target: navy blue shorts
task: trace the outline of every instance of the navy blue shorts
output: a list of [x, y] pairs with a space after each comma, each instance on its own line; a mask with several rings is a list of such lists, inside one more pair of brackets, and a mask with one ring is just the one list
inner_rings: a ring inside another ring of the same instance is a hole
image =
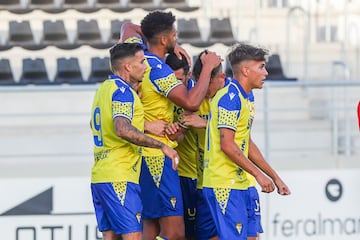
[[185, 236], [188, 237], [194, 237], [195, 235], [195, 221], [197, 212], [196, 205], [196, 190], [197, 180], [195, 179], [180, 176], [180, 183], [182, 194], [184, 209]]

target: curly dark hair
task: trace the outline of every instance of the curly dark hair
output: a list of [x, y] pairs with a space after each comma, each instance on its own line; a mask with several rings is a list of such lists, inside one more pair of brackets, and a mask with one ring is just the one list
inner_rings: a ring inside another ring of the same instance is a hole
[[159, 34], [164, 32], [168, 32], [172, 30], [173, 29], [173, 25], [176, 20], [175, 16], [170, 12], [155, 11], [146, 15], [142, 21], [141, 22], [141, 30], [146, 39], [150, 42], [152, 42], [153, 38]]
[[228, 55], [228, 59], [230, 63], [232, 68], [237, 64], [242, 63], [240, 62], [248, 60], [261, 61], [265, 61], [265, 58], [268, 54], [268, 50], [265, 49], [260, 47], [256, 47], [249, 44], [244, 43], [240, 43], [235, 45], [234, 45], [231, 49]]

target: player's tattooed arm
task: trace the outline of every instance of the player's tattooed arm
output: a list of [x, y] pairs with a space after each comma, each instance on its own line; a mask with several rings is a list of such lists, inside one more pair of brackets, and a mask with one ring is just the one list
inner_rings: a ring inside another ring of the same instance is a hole
[[168, 146], [161, 142], [146, 135], [133, 126], [131, 124], [130, 120], [124, 117], [115, 117], [114, 122], [116, 134], [120, 137], [136, 145], [161, 149], [162, 152], [171, 159], [172, 163], [172, 168], [176, 171], [180, 159], [177, 151]]
[[162, 148], [165, 144], [161, 142], [146, 135], [142, 132], [140, 131], [132, 125], [131, 124], [130, 120], [124, 117], [116, 117], [114, 120], [115, 130], [117, 135], [122, 138], [136, 145], [155, 148]]

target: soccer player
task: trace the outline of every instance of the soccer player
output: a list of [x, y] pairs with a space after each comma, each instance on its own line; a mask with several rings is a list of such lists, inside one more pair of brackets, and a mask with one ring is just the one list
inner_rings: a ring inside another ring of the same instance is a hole
[[[213, 240], [218, 239], [217, 234], [216, 227], [211, 215], [210, 210], [204, 198], [202, 191], [203, 167], [203, 163], [205, 139], [205, 130], [210, 111], [210, 100], [218, 90], [224, 87], [229, 81], [225, 79], [225, 75], [222, 70], [222, 65], [221, 63], [214, 68], [211, 73], [209, 87], [206, 95], [198, 111], [194, 113], [185, 112], [181, 118], [182, 122], [185, 126], [191, 126], [196, 135], [196, 147], [198, 152], [197, 163], [197, 175], [196, 206], [196, 240]], [[203, 65], [200, 58], [208, 52], [205, 50], [200, 53], [199, 56], [194, 64], [193, 70], [193, 74], [195, 81], [199, 78]]]
[[[179, 125], [183, 127], [180, 130], [184, 136], [181, 142], [179, 142], [176, 148], [181, 160], [180, 161], [177, 169], [180, 180], [180, 185], [182, 193], [184, 212], [185, 236], [187, 240], [191, 240], [195, 239], [195, 227], [196, 205], [196, 194], [197, 176], [196, 161], [197, 157], [196, 138], [194, 130], [183, 125]], [[191, 73], [189, 64], [184, 55], [180, 60], [173, 52], [166, 56], [166, 62], [173, 70], [176, 78], [182, 82], [187, 87], [188, 91], [195, 86], [195, 82], [191, 79]], [[180, 116], [184, 111], [182, 107], [174, 106], [174, 122], [181, 122]]]
[[[248, 95], [252, 89], [262, 87], [263, 82], [267, 75], [265, 67], [265, 55], [268, 53], [262, 49], [245, 44], [238, 44], [231, 51], [228, 56], [234, 75], [234, 79], [225, 87], [219, 91], [212, 100], [210, 108], [211, 112], [206, 131], [205, 153], [204, 162], [203, 191], [206, 200], [210, 207], [211, 213], [214, 219], [218, 234], [219, 239], [237, 239], [246, 240], [248, 236], [248, 216], [247, 207], [249, 182], [245, 171], [253, 175], [263, 191], [268, 193], [273, 191], [275, 187], [272, 181], [267, 177], [248, 159], [248, 155], [250, 140], [250, 130], [251, 122]], [[253, 162], [258, 165], [258, 158], [254, 156]], [[271, 172], [265, 169], [266, 173], [273, 177]]]
[[146, 68], [144, 64], [144, 52], [142, 46], [136, 43], [125, 43], [116, 45], [110, 49], [110, 58], [113, 75], [101, 84], [95, 95], [92, 108], [91, 126], [94, 142], [94, 164], [92, 169], [91, 186], [94, 207], [99, 229], [102, 233], [105, 240], [141, 240], [142, 236], [142, 206], [140, 195], [139, 177], [141, 165], [141, 146], [155, 148], [167, 155], [171, 161], [172, 168], [176, 169], [178, 156], [177, 152], [163, 143], [144, 134], [144, 116], [143, 107], [137, 94], [134, 90], [142, 79]]
[[[198, 82], [189, 92], [181, 81], [177, 80], [172, 70], [164, 61], [165, 55], [180, 48], [176, 43], [176, 30], [174, 25], [175, 19], [171, 12], [154, 11], [146, 15], [142, 21], [140, 27], [131, 23], [126, 23], [122, 26], [120, 42], [139, 42], [143, 43], [142, 36], [144, 36], [147, 42], [147, 50], [145, 54], [147, 68], [143, 80], [141, 90], [142, 97], [141, 100], [144, 107], [145, 121], [150, 122], [157, 120], [162, 120], [170, 124], [173, 122], [174, 114], [174, 104], [187, 110], [196, 111], [199, 107], [206, 93], [212, 68], [221, 62], [221, 58], [214, 53], [210, 53], [203, 59], [204, 63], [202, 74]], [[143, 161], [140, 179], [141, 190], [141, 196], [143, 204], [143, 237], [146, 240], [161, 239], [168, 239], [175, 240], [184, 238], [183, 204], [178, 173], [172, 169], [166, 156], [160, 151], [148, 148], [143, 148]], [[178, 144], [167, 136], [155, 136], [148, 132], [148, 136], [152, 136], [169, 146], [176, 147]]]

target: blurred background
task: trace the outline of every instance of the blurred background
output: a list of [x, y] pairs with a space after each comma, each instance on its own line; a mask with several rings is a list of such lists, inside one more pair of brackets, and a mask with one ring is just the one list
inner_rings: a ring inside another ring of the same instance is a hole
[[263, 89], [254, 91], [256, 114], [252, 132], [253, 138], [270, 163], [290, 186], [293, 196], [284, 198], [276, 194], [262, 195], [264, 239], [360, 239], [360, 212], [358, 205], [360, 197], [356, 187], [360, 181], [360, 135], [356, 110], [360, 97], [360, 0], [87, 0], [0, 0], [0, 197], [0, 233], [2, 239], [63, 239], [101, 239], [97, 232], [88, 187], [92, 163], [92, 137], [89, 125], [92, 100], [97, 86], [109, 75], [108, 49], [117, 42], [122, 22], [129, 20], [138, 24], [149, 11], [160, 9], [172, 11], [177, 19], [178, 41], [194, 58], [205, 48], [216, 52], [224, 58], [224, 71], [231, 77], [231, 70], [226, 58], [229, 47], [236, 42], [243, 41], [269, 48], [270, 55], [267, 61], [268, 78]]

